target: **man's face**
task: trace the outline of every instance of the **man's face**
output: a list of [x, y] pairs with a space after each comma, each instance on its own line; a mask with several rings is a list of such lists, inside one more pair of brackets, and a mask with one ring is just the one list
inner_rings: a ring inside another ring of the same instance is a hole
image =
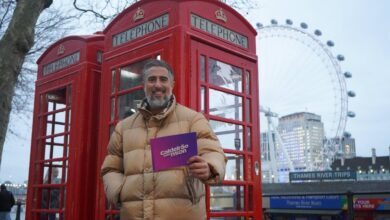
[[151, 67], [146, 73], [146, 77], [144, 86], [144, 90], [148, 101], [151, 108], [152, 109], [164, 108], [168, 102], [172, 94], [173, 86], [174, 88], [174, 83], [169, 77], [168, 70], [163, 67]]

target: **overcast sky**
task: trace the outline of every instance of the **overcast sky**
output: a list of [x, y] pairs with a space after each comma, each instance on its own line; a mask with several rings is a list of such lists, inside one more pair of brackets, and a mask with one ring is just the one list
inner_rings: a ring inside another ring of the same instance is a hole
[[341, 69], [352, 73], [353, 77], [347, 80], [347, 88], [356, 92], [357, 96], [349, 101], [349, 109], [356, 113], [356, 117], [348, 120], [346, 128], [356, 140], [356, 150], [358, 156], [371, 156], [371, 148], [376, 148], [376, 153], [380, 156], [389, 155], [390, 135], [390, 87], [390, 1], [384, 0], [332, 0], [322, 1], [300, 0], [289, 1], [283, 0], [260, 0], [258, 12], [251, 12], [247, 18], [253, 23], [260, 22], [264, 24], [269, 24], [271, 19], [275, 19], [282, 23], [287, 19], [291, 19], [297, 27], [301, 21], [307, 23], [311, 30], [319, 29], [324, 33], [319, 39], [324, 42], [331, 40], [336, 44], [331, 53], [336, 54], [343, 54], [346, 59], [341, 64]]
[[[331, 40], [336, 44], [331, 53], [344, 55], [346, 60], [340, 64], [343, 71], [349, 71], [353, 74], [353, 78], [347, 81], [347, 88], [356, 92], [357, 96], [349, 102], [349, 109], [357, 113], [353, 120], [348, 120], [346, 128], [356, 140], [357, 156], [369, 156], [373, 147], [377, 149], [377, 156], [389, 155], [390, 137], [390, 102], [388, 97], [390, 92], [390, 1], [386, 0], [328, 0], [324, 1], [302, 0], [289, 1], [285, 0], [262, 0], [257, 3], [258, 8], [245, 15], [253, 25], [258, 22], [266, 24], [273, 18], [283, 23], [287, 18], [293, 20], [295, 25], [304, 22], [308, 24], [310, 30], [319, 29], [323, 32], [322, 41]], [[27, 179], [30, 150], [30, 142], [31, 134], [29, 122], [17, 122], [15, 118], [11, 124], [18, 124], [18, 129], [23, 135], [18, 137], [14, 136], [6, 139], [0, 173], [0, 182], [10, 180], [14, 182], [21, 183]], [[87, 35], [97, 30], [91, 30]]]

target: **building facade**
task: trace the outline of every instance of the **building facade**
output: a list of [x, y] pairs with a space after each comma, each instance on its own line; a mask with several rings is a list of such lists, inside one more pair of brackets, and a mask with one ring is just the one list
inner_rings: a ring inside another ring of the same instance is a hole
[[385, 180], [390, 180], [390, 156], [376, 156], [376, 152], [375, 149], [372, 149], [372, 157], [358, 157], [343, 159], [345, 158], [337, 159], [333, 162], [331, 167], [333, 171], [346, 171], [344, 170], [356, 171], [357, 180], [362, 181]]
[[[284, 182], [288, 181], [288, 173], [293, 170], [288, 160], [292, 161], [294, 171], [311, 171], [322, 170], [324, 166], [323, 150], [324, 130], [324, 126], [321, 120], [321, 116], [307, 112], [300, 112], [284, 116], [279, 118], [278, 131], [283, 141], [283, 146], [288, 155], [278, 150], [277, 157], [279, 168], [279, 178]], [[282, 148], [281, 144], [277, 142], [277, 148]]]
[[343, 158], [348, 159], [356, 157], [356, 150], [355, 143], [355, 139], [351, 137], [345, 136], [346, 137], [338, 138], [333, 138], [332, 140], [335, 144], [337, 147], [336, 151], [337, 151], [336, 155], [334, 156], [338, 159]]

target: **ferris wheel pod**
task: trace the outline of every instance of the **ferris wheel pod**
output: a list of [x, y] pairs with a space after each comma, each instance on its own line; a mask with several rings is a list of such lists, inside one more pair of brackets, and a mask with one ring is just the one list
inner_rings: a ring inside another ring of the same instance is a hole
[[317, 30], [314, 31], [314, 34], [317, 36], [321, 36], [322, 34], [322, 32], [321, 31], [317, 29]]
[[346, 60], [344, 59], [346, 58], [342, 55], [341, 54], [337, 55], [337, 60], [342, 61]]
[[356, 116], [355, 112], [351, 111], [348, 111], [347, 116], [351, 118], [354, 118]]
[[286, 19], [286, 24], [288, 25], [292, 25], [293, 23], [294, 22], [290, 19]]
[[348, 91], [347, 93], [349, 97], [355, 97], [356, 95], [357, 94], [353, 91]]
[[263, 27], [263, 24], [259, 22], [257, 24], [256, 22], [256, 26], [259, 30], [260, 29]]
[[276, 19], [272, 19], [271, 22], [272, 25], [277, 25], [278, 23]]
[[351, 78], [352, 76], [353, 75], [349, 72], [344, 72], [344, 76], [347, 78]]
[[335, 45], [334, 42], [329, 40], [329, 42], [328, 40], [326, 44], [330, 47], [333, 47]]
[[308, 25], [305, 23], [303, 22], [300, 24], [301, 28], [306, 29], [308, 28]]
[[351, 133], [347, 131], [344, 131], [343, 136], [343, 137], [350, 138], [351, 137]]

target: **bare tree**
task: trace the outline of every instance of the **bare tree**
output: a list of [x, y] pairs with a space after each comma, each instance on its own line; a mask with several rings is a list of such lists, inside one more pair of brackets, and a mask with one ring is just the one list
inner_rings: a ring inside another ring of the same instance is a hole
[[230, 6], [230, 7], [234, 8], [244, 16], [248, 14], [249, 14], [250, 11], [257, 7], [257, 3], [258, 4], [256, 0], [223, 0], [223, 2], [224, 2]]
[[[32, 111], [28, 107], [32, 100], [36, 69], [34, 62], [39, 54], [56, 39], [62, 36], [65, 29], [58, 28], [68, 21], [62, 16], [58, 16], [57, 12], [45, 10], [52, 5], [53, 0], [3, 0], [0, 4], [0, 65], [0, 165], [6, 135], [7, 133], [11, 110], [21, 113]], [[38, 19], [44, 10], [52, 15]]]

